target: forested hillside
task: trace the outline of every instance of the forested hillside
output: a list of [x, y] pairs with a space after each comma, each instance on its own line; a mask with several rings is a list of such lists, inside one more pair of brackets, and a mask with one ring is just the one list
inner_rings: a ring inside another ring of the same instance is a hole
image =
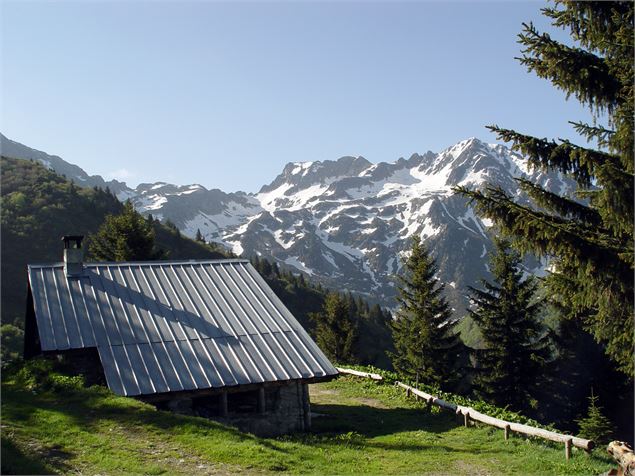
[[[47, 169], [38, 163], [2, 157], [1, 168], [2, 192], [2, 242], [1, 247], [2, 265], [2, 323], [20, 324], [23, 318], [26, 295], [26, 265], [30, 263], [57, 262], [62, 261], [62, 249], [61, 236], [66, 235], [88, 235], [96, 232], [106, 215], [119, 213], [123, 206], [109, 191], [96, 188], [82, 188]], [[223, 254], [205, 245], [183, 237], [177, 231], [153, 221], [157, 247], [164, 251], [167, 258], [222, 258]]]

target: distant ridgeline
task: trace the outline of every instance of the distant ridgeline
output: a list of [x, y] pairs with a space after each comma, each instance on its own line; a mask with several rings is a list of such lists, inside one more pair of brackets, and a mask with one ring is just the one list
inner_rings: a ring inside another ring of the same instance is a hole
[[[89, 235], [97, 231], [107, 215], [121, 213], [123, 205], [110, 190], [98, 187], [84, 188], [49, 170], [38, 162], [1, 157], [1, 171], [3, 211], [2, 215], [1, 270], [2, 274], [1, 295], [3, 334], [3, 355], [18, 354], [21, 341], [18, 328], [23, 329], [27, 283], [26, 276], [26, 263], [56, 262], [61, 260], [61, 236], [70, 234]], [[313, 323], [309, 316], [321, 310], [327, 292], [318, 285], [313, 285], [300, 276], [284, 271], [257, 257], [253, 263], [277, 294], [307, 330], [312, 331]], [[360, 336], [357, 355], [359, 362], [383, 366], [389, 365], [385, 352], [391, 345], [390, 333], [385, 324], [386, 315], [383, 311], [372, 308], [365, 301], [350, 297], [351, 307], [359, 318]], [[161, 223], [149, 217], [154, 227], [156, 246], [164, 252], [165, 259], [215, 259], [228, 257], [228, 253], [208, 244], [184, 237], [174, 225]]]
[[[179, 185], [163, 182], [143, 183], [133, 188], [115, 180], [107, 181], [53, 155], [27, 147], [0, 135], [4, 155], [22, 159], [32, 159], [83, 187], [106, 187], [122, 201], [130, 199], [138, 212], [173, 223], [188, 238], [198, 236], [221, 245], [245, 257], [256, 255], [274, 260], [282, 267], [301, 272], [330, 289], [347, 289], [385, 307], [395, 306], [396, 286], [394, 277], [401, 269], [401, 257], [409, 249], [412, 236], [421, 236], [432, 250], [439, 267], [438, 277], [446, 286], [445, 293], [453, 307], [461, 314], [468, 304], [467, 287], [478, 285], [480, 278], [489, 276], [485, 257], [492, 247], [488, 229], [490, 223], [474, 214], [466, 199], [451, 192], [454, 186], [480, 186], [487, 182], [497, 184], [515, 196], [522, 196], [514, 177], [524, 177], [558, 193], [575, 189], [575, 183], [559, 174], [529, 170], [523, 157], [500, 144], [487, 144], [475, 138], [464, 140], [438, 153], [413, 154], [410, 158], [372, 164], [362, 157], [349, 157], [313, 162], [290, 162], [270, 184], [264, 184], [258, 193], [232, 192], [206, 188], [199, 184]], [[527, 256], [524, 265], [529, 273], [543, 273], [545, 264]]]

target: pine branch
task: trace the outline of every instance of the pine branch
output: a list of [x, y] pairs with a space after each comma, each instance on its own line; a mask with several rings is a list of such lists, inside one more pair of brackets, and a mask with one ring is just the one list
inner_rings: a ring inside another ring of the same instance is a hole
[[595, 139], [600, 147], [604, 148], [610, 146], [610, 140], [616, 131], [600, 126], [592, 126], [586, 123], [573, 121], [569, 121], [569, 124], [572, 124], [577, 133], [584, 137], [589, 141]]
[[569, 28], [574, 39], [580, 42], [584, 47], [598, 52], [603, 55], [609, 55], [616, 49], [625, 49], [633, 47], [633, 37], [627, 37], [622, 41], [612, 41], [617, 35], [620, 25], [629, 21], [629, 14], [633, 12], [629, 7], [628, 2], [584, 1], [567, 2], [556, 0], [556, 5], [565, 5], [567, 9], [561, 10], [554, 8], [545, 8], [541, 10], [545, 15], [553, 19], [553, 25], [562, 28]]
[[517, 178], [516, 180], [522, 190], [540, 206], [565, 218], [576, 218], [590, 225], [599, 226], [603, 223], [600, 214], [595, 210], [578, 202], [569, 199], [548, 191], [536, 184], [524, 178]]
[[598, 112], [604, 110], [609, 113], [613, 112], [619, 104], [618, 99], [621, 83], [612, 73], [605, 60], [588, 51], [578, 48], [566, 46], [554, 40], [546, 33], [539, 33], [533, 25], [523, 23], [523, 33], [518, 35], [520, 44], [524, 45], [523, 56], [517, 59], [527, 68], [528, 72], [535, 72], [538, 76], [549, 80], [558, 88], [566, 93], [567, 98], [573, 94], [581, 103], [586, 105]]
[[574, 258], [578, 263], [591, 265], [599, 269], [605, 268], [609, 263], [617, 267], [620, 274], [630, 273], [630, 266], [618, 259], [618, 254], [624, 251], [620, 242], [610, 239], [593, 229], [578, 226], [575, 222], [541, 212], [519, 204], [512, 200], [502, 189], [488, 186], [484, 192], [471, 190], [465, 187], [454, 187], [454, 191], [463, 195], [475, 204], [478, 212], [498, 223], [505, 234], [525, 238], [519, 245], [523, 250], [532, 252], [540, 256], [556, 255]]
[[553, 140], [541, 139], [519, 133], [513, 130], [500, 128], [496, 125], [486, 127], [491, 131], [497, 134], [498, 139], [507, 142], [513, 142], [512, 148], [526, 155], [529, 163], [533, 167], [559, 171], [572, 176], [580, 186], [589, 187], [593, 185], [593, 180], [597, 178], [597, 171], [600, 166], [608, 164], [620, 165], [620, 160], [619, 156], [578, 146], [568, 141], [563, 141], [559, 144]]

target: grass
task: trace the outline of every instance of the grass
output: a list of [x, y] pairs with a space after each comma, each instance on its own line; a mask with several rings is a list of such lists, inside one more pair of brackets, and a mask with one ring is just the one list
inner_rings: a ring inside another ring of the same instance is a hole
[[457, 424], [453, 415], [426, 411], [397, 388], [353, 377], [343, 377], [335, 381], [311, 386], [312, 411], [321, 415], [313, 419], [313, 432], [276, 438], [259, 438], [202, 418], [182, 416], [161, 411], [133, 399], [117, 397], [102, 387], [83, 388], [71, 379], [62, 380], [55, 388], [34, 388], [15, 376], [6, 377], [2, 385], [2, 474], [76, 473], [105, 474], [207, 474], [247, 473], [392, 474], [599, 474], [610, 469], [611, 461], [600, 454], [588, 455], [581, 451], [574, 451], [572, 461], [565, 462], [563, 448], [538, 441], [529, 441], [516, 437], [504, 442], [502, 432], [487, 428], [465, 428]]

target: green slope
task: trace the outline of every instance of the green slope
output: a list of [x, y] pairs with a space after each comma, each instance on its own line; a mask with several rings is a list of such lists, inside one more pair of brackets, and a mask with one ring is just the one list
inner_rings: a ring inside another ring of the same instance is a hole
[[53, 373], [43, 378], [45, 367], [38, 372], [23, 370], [17, 374], [6, 376], [2, 385], [2, 474], [44, 472], [98, 474], [205, 474], [288, 472], [293, 473], [348, 474], [597, 474], [607, 471], [611, 463], [603, 456], [575, 451], [572, 460], [566, 463], [561, 447], [514, 437], [505, 443], [500, 432], [487, 428], [465, 428], [457, 424], [453, 415], [426, 411], [415, 401], [406, 399], [403, 392], [393, 386], [350, 377], [311, 386], [312, 410], [322, 416], [314, 418], [314, 430], [308, 434], [298, 434], [277, 438], [258, 438], [202, 418], [181, 416], [161, 411], [130, 398], [116, 397], [103, 387], [82, 388], [77, 378], [64, 377]]
[[[71, 234], [86, 235], [96, 232], [107, 214], [119, 213], [123, 206], [113, 195], [103, 190], [78, 187], [63, 177], [48, 170], [39, 163], [2, 157], [0, 162], [1, 174], [2, 217], [1, 266], [2, 280], [1, 287], [2, 323], [21, 324], [24, 316], [26, 297], [26, 267], [27, 263], [59, 262], [62, 258], [61, 236]], [[160, 248], [168, 251], [166, 257], [172, 259], [211, 259], [225, 257], [221, 253], [195, 241], [183, 237], [170, 228], [155, 222], [156, 245]]]

